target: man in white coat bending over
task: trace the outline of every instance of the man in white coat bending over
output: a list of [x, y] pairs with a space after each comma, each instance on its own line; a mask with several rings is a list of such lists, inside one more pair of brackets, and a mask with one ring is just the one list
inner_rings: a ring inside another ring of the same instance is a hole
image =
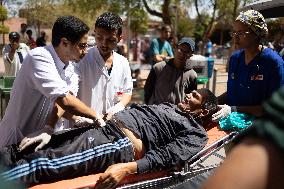
[[99, 115], [107, 119], [110, 119], [112, 115], [124, 109], [131, 99], [133, 84], [128, 60], [114, 51], [118, 43], [122, 37], [122, 29], [123, 23], [121, 18], [114, 13], [106, 12], [99, 16], [95, 24], [95, 31], [96, 46], [90, 49], [86, 55], [79, 64], [81, 73], [81, 81], [79, 85], [79, 97], [84, 103], [92, 108]]

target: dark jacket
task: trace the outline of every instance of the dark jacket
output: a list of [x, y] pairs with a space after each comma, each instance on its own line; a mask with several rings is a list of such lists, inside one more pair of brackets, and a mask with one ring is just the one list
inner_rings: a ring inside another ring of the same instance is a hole
[[144, 105], [132, 105], [132, 107], [118, 113], [114, 116], [118, 119], [130, 130], [137, 134], [143, 142], [146, 152], [143, 158], [137, 161], [138, 165], [138, 173], [142, 173], [160, 169], [171, 168], [176, 165], [180, 165], [197, 153], [207, 144], [207, 135], [203, 127], [199, 124], [190, 116], [180, 111], [178, 107], [172, 104], [164, 103], [164, 104], [148, 106]]

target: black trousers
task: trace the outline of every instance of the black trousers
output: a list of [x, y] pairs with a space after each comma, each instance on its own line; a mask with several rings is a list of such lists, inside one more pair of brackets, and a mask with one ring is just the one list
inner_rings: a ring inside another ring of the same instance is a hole
[[30, 147], [29, 149], [19, 152], [16, 145], [7, 146], [0, 150], [0, 154], [1, 164], [7, 169], [0, 175], [7, 180], [16, 180], [24, 183], [29, 186], [39, 183], [43, 183], [85, 175], [92, 173], [97, 173], [104, 172], [108, 166], [116, 163], [129, 162], [134, 161], [134, 155], [131, 141], [128, 139], [114, 123], [108, 122], [106, 126], [102, 128], [96, 128], [93, 126], [75, 129], [56, 134], [53, 134], [50, 142], [44, 149], [37, 152], [33, 152], [36, 145]]

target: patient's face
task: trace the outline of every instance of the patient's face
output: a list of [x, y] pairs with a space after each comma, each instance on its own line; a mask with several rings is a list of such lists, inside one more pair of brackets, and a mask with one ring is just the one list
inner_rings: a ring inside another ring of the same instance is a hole
[[186, 94], [186, 96], [183, 102], [178, 104], [178, 107], [183, 111], [194, 111], [201, 108], [201, 107], [203, 100], [205, 94], [200, 94], [200, 92], [193, 90], [190, 94]]

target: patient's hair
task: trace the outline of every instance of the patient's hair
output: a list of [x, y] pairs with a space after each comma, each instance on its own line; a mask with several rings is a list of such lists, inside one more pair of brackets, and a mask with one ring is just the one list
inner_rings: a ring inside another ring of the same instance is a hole
[[200, 89], [195, 90], [203, 96], [203, 101], [201, 107], [202, 108], [209, 110], [209, 115], [212, 115], [217, 109], [218, 102], [217, 98], [209, 89], [203, 88], [201, 89]]

